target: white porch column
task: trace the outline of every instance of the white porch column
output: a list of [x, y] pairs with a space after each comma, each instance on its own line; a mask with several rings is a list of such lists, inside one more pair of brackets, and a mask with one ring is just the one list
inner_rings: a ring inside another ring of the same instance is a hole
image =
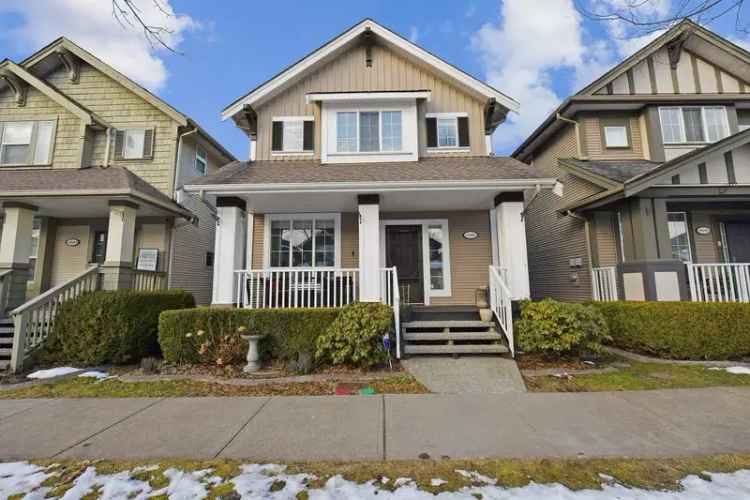
[[225, 306], [235, 304], [237, 300], [237, 284], [235, 271], [245, 269], [245, 248], [246, 236], [245, 209], [246, 205], [244, 200], [234, 197], [219, 197], [217, 201], [217, 223], [215, 243], [214, 274], [212, 304]]
[[525, 223], [523, 219], [524, 201], [523, 192], [508, 192], [497, 195], [495, 199], [495, 212], [498, 241], [497, 245], [498, 251], [499, 265], [508, 269], [512, 300], [518, 300], [530, 298], [530, 292]]
[[4, 313], [3, 308], [12, 309], [26, 302], [26, 287], [28, 278], [29, 258], [31, 251], [33, 220], [34, 213], [38, 208], [27, 204], [6, 202], [3, 206], [5, 215], [0, 240], [0, 271], [13, 270], [3, 292], [4, 298], [0, 296], [0, 318]]
[[115, 200], [109, 202], [110, 208], [107, 235], [107, 242], [105, 262], [102, 266], [102, 288], [106, 290], [131, 289], [133, 282], [133, 262], [135, 239], [136, 217], [138, 204], [123, 200]]
[[380, 231], [379, 194], [358, 195], [359, 226], [358, 235], [359, 261], [359, 283], [360, 301], [367, 302], [377, 302], [381, 299], [379, 270], [380, 264]]

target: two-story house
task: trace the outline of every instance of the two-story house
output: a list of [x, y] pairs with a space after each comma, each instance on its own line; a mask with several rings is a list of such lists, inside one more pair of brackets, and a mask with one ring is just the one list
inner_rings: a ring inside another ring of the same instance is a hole
[[5, 315], [20, 307], [27, 313], [16, 317], [16, 336], [21, 322], [27, 331], [26, 343], [33, 347], [36, 330], [49, 330], [56, 304], [89, 288], [120, 289], [184, 288], [194, 293], [199, 303], [210, 303], [215, 217], [203, 203], [178, 191], [186, 179], [213, 173], [235, 158], [190, 118], [67, 39], [60, 38], [20, 63], [0, 61], [0, 297], [0, 360], [7, 362], [13, 329]]
[[645, 300], [750, 301], [750, 131], [750, 53], [688, 20], [672, 28], [563, 103], [516, 150], [512, 156], [533, 166], [544, 175], [560, 179], [563, 189], [540, 193], [528, 208], [527, 227], [532, 294], [533, 298], [553, 297], [565, 300]]
[[[509, 112], [518, 111], [518, 102], [369, 19], [365, 19], [229, 105], [223, 112], [223, 119], [233, 119], [251, 141], [251, 159], [227, 165], [220, 172], [190, 182], [185, 188], [218, 207], [213, 303], [249, 307], [311, 307], [339, 305], [357, 300], [407, 303], [419, 312], [438, 306], [467, 320], [452, 323], [410, 322], [408, 352], [501, 352], [503, 345], [469, 345], [469, 341], [496, 341], [497, 333], [467, 330], [493, 325], [475, 314], [490, 286], [492, 309], [509, 322], [509, 301], [528, 297], [529, 291], [524, 222], [524, 192], [552, 188], [554, 180], [537, 175], [533, 168], [511, 158], [493, 156], [490, 137]], [[415, 344], [421, 340], [452, 341], [454, 345]]]

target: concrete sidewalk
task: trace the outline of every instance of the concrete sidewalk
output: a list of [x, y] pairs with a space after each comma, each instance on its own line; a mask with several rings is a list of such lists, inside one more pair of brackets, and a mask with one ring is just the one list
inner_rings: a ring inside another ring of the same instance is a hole
[[203, 459], [218, 457], [266, 461], [415, 459], [426, 452], [431, 458], [632, 456], [651, 457], [750, 451], [750, 388], [714, 388], [710, 389], [605, 393], [470, 395], [424, 395], [239, 398], [0, 400], [0, 459], [64, 458], [154, 459], [173, 457]]

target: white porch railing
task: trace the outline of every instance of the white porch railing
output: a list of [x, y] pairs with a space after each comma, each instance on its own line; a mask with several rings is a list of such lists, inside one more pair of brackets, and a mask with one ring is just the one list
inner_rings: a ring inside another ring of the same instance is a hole
[[692, 301], [713, 302], [750, 302], [750, 263], [713, 263], [709, 264], [686, 264]]
[[359, 297], [359, 271], [355, 269], [325, 268], [311, 268], [307, 269], [273, 269], [236, 271], [237, 279], [237, 296], [239, 306], [247, 308], [291, 308], [340, 307], [357, 301]]
[[400, 292], [398, 282], [398, 276], [397, 269], [395, 266], [390, 268], [384, 268], [380, 269], [381, 285], [380, 283], [381, 297], [381, 302], [392, 307], [394, 316], [394, 324], [396, 339], [396, 355], [397, 359], [401, 359], [401, 341], [400, 318]]
[[10, 280], [12, 277], [13, 269], [8, 269], [10, 270], [0, 271], [0, 317], [2, 317], [7, 306], [8, 301], [8, 297], [10, 286]]
[[490, 307], [500, 326], [506, 336], [511, 354], [514, 358], [515, 354], [512, 309], [512, 298], [508, 278], [508, 269], [503, 267], [493, 266], [489, 266], [489, 279]]
[[98, 290], [100, 284], [99, 275], [99, 268], [97, 264], [71, 280], [47, 291], [10, 312], [14, 322], [14, 335], [11, 359], [11, 371], [16, 372], [22, 369], [25, 356], [42, 344], [52, 330], [55, 318], [61, 304], [80, 295], [85, 292]]
[[617, 278], [616, 267], [599, 267], [597, 268], [592, 268], [593, 299], [596, 301], [617, 301], [618, 299]]
[[142, 291], [153, 291], [162, 290], [167, 288], [167, 275], [165, 272], [137, 270], [134, 272], [133, 285], [133, 290]]

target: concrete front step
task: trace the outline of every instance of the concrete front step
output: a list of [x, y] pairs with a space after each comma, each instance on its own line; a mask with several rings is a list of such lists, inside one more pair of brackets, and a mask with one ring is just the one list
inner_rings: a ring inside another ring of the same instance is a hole
[[412, 321], [401, 324], [404, 329], [431, 329], [436, 330], [464, 328], [486, 328], [491, 329], [495, 327], [494, 322], [489, 322], [465, 320], [439, 320], [435, 321]]
[[428, 354], [503, 354], [508, 352], [508, 348], [504, 345], [500, 344], [490, 344], [442, 345], [427, 345], [423, 344], [419, 345], [412, 344], [408, 344], [404, 347], [404, 351], [407, 355]]
[[403, 336], [404, 340], [413, 342], [416, 341], [500, 341], [503, 337], [499, 334], [495, 332], [478, 332], [458, 331], [444, 332], [406, 332]]

